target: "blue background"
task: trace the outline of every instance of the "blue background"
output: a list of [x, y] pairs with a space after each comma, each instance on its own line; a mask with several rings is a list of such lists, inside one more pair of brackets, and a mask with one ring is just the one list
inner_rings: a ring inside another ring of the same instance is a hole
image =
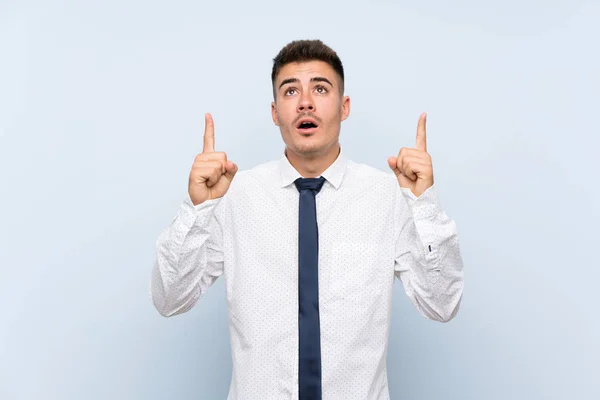
[[334, 2], [52, 1], [5, 1], [0, 1], [0, 310], [0, 399], [225, 399], [232, 370], [223, 280], [219, 280], [190, 312], [173, 318], [160, 317], [150, 302], [149, 287], [157, 236], [170, 222], [186, 193], [188, 176], [194, 156], [202, 150], [203, 114], [212, 111], [216, 126], [216, 145], [243, 169], [280, 157], [284, 145], [270, 115], [272, 57], [292, 39], [319, 38], [338, 52], [346, 68], [346, 89], [352, 100], [351, 117], [343, 123], [340, 142], [351, 159], [388, 171], [386, 159], [404, 146], [413, 147], [419, 112], [428, 111], [428, 145], [443, 206], [458, 225], [466, 276], [463, 304], [457, 317], [446, 325], [420, 317], [396, 283], [388, 357], [390, 391], [393, 399], [600, 399], [598, 306], [600, 201], [598, 147], [600, 2], [596, 1], [418, 1]]

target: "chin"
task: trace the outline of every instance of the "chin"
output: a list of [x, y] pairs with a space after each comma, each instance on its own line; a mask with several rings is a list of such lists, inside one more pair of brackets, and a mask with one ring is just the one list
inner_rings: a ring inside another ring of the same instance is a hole
[[299, 154], [307, 156], [313, 156], [321, 154], [327, 152], [330, 146], [326, 143], [314, 142], [316, 143], [295, 143], [293, 147], [292, 146], [293, 151]]
[[283, 134], [284, 141], [287, 147], [293, 152], [299, 155], [306, 156], [311, 156], [313, 157], [327, 152], [330, 147], [335, 145], [335, 143], [329, 143], [325, 134], [319, 129], [310, 135], [304, 135], [294, 128], [292, 131], [288, 131], [288, 135]]

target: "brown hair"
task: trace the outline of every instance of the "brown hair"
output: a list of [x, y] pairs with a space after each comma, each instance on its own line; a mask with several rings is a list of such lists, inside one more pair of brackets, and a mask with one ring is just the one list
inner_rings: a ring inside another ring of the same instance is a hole
[[330, 65], [338, 75], [341, 83], [340, 88], [340, 94], [344, 93], [344, 72], [342, 63], [336, 52], [319, 40], [298, 40], [288, 43], [285, 47], [284, 46], [273, 60], [273, 65], [271, 77], [273, 88], [273, 92], [275, 97], [275, 79], [282, 68], [287, 64], [295, 62], [322, 61]]

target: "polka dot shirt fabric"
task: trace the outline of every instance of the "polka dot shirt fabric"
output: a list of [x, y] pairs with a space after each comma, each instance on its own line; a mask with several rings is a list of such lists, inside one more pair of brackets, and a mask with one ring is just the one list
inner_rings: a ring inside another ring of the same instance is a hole
[[[460, 253], [456, 226], [442, 208], [434, 185], [416, 199], [409, 189], [400, 188], [395, 175], [349, 160], [341, 150], [338, 158], [322, 175], [327, 180], [316, 197], [317, 219], [319, 234], [319, 297], [321, 340], [322, 390], [324, 400], [389, 400], [386, 361], [393, 284], [397, 278], [418, 312], [428, 319], [445, 322], [453, 318], [459, 309], [463, 288], [463, 265]], [[284, 155], [279, 159], [237, 173], [226, 196], [194, 206], [188, 196], [169, 226], [161, 233], [156, 243], [157, 253], [151, 281], [151, 297], [156, 308], [164, 317], [181, 314], [191, 309], [219, 276], [225, 278], [233, 368], [228, 400], [267, 400], [298, 399], [298, 233], [299, 193], [293, 182], [301, 176]]]

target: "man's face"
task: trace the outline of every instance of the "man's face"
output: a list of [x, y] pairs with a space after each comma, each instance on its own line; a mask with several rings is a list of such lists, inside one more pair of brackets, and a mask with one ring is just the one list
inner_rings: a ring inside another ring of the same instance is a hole
[[284, 141], [288, 149], [300, 156], [307, 157], [316, 157], [328, 153], [338, 142], [341, 122], [348, 117], [350, 109], [350, 98], [342, 95], [340, 88], [340, 79], [334, 69], [326, 63], [321, 61], [310, 61], [308, 62], [286, 64], [280, 71], [275, 80], [275, 100], [272, 104], [271, 110], [274, 123], [279, 127]]

